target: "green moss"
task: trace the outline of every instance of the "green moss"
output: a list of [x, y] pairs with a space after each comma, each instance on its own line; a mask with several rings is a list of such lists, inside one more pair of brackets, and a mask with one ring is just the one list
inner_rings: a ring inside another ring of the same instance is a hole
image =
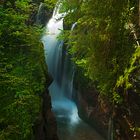
[[47, 77], [46, 78], [47, 72], [47, 68], [45, 62], [43, 46], [40, 41], [40, 35], [41, 31], [38, 27], [28, 26], [25, 24], [29, 13], [30, 6], [26, 0], [22, 5], [18, 5], [18, 10], [11, 8], [7, 8], [0, 6], [0, 55], [0, 114], [0, 140], [31, 140], [33, 136], [32, 128], [35, 121], [41, 110], [41, 100], [40, 96], [44, 91], [46, 85]]

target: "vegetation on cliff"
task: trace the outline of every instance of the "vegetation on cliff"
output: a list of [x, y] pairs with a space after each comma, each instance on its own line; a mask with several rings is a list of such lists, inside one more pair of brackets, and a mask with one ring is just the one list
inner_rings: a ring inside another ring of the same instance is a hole
[[[69, 52], [73, 55], [73, 60], [77, 66], [81, 68], [81, 76], [84, 72], [85, 79], [88, 78], [86, 86], [89, 82], [90, 86], [94, 85], [99, 92], [101, 98], [105, 97], [112, 105], [111, 112], [115, 112], [117, 114], [118, 118], [124, 120], [126, 124], [122, 126], [121, 122], [115, 120], [120, 126], [116, 130], [121, 128], [125, 139], [127, 139], [126, 135], [130, 134], [134, 136], [130, 131], [138, 130], [138, 127], [140, 127], [140, 123], [136, 116], [140, 114], [139, 110], [140, 106], [139, 100], [140, 98], [140, 84], [139, 86], [140, 78], [139, 79], [140, 71], [140, 51], [139, 40], [137, 39], [139, 35], [138, 18], [138, 5], [139, 1], [127, 0], [120, 1], [108, 0], [92, 0], [86, 1], [72, 0], [71, 3], [67, 0], [63, 0], [63, 4], [62, 11], [67, 13], [65, 21], [66, 25], [76, 22], [77, 25], [73, 31], [67, 30], [64, 31], [64, 38], [69, 45]], [[81, 80], [82, 84], [83, 86], [83, 80]], [[127, 126], [129, 130], [126, 130]], [[125, 135], [124, 133], [129, 133]]]
[[[31, 27], [30, 17], [33, 13], [34, 9], [36, 3], [34, 3], [28, 0], [21, 1], [19, 0], [9, 1], [1, 1], [0, 4], [0, 139], [3, 140], [27, 140], [27, 139], [31, 140], [33, 137], [33, 125], [41, 109], [41, 100], [40, 96], [43, 92], [46, 86], [47, 70], [44, 57], [43, 46], [40, 41], [41, 30], [39, 26], [33, 25]], [[49, 7], [51, 6], [49, 1]]]

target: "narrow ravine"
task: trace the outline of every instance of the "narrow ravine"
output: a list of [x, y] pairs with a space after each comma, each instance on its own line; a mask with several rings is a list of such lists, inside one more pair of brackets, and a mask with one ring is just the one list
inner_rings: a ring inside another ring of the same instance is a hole
[[53, 110], [56, 116], [58, 128], [58, 135], [60, 140], [103, 140], [103, 138], [91, 127], [82, 120], [79, 117], [77, 108], [75, 104], [72, 100], [73, 85], [74, 69], [70, 60], [68, 54], [63, 52], [63, 41], [58, 40], [57, 38], [63, 28], [63, 14], [59, 14], [59, 6], [55, 8], [55, 9], [52, 17], [48, 23], [46, 27], [46, 30], [42, 39], [43, 44], [44, 44], [46, 60], [48, 66], [48, 70], [50, 74], [53, 78], [53, 82], [49, 88], [50, 96], [51, 94]]

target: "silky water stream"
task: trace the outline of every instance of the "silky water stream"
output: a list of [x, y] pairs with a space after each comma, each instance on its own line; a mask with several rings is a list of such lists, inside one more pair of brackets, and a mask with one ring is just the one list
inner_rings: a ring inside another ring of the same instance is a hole
[[[43, 37], [42, 36], [42, 41], [44, 45], [45, 54], [49, 72], [52, 76], [53, 78], [53, 82], [49, 88], [50, 94], [51, 94], [53, 110], [56, 116], [58, 128], [58, 135], [60, 140], [103, 140], [103, 138], [91, 127], [82, 120], [79, 117], [77, 108], [75, 104], [71, 99], [72, 94], [73, 90], [73, 85], [74, 69], [69, 57], [67, 53], [63, 51], [63, 41], [58, 40], [57, 38], [63, 28], [63, 14], [59, 14], [59, 6], [55, 8], [55, 9], [52, 17], [48, 23], [46, 27], [46, 30]], [[72, 28], [73, 29], [74, 28], [74, 24]]]

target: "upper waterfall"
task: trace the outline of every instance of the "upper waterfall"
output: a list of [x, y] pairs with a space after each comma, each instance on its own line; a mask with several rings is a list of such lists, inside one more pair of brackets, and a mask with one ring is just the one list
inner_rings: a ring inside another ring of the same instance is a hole
[[45, 53], [46, 59], [46, 61], [48, 65], [48, 70], [49, 72], [52, 76], [54, 78], [56, 74], [55, 75], [55, 71], [57, 63], [57, 62], [59, 58], [60, 53], [56, 53], [56, 52], [60, 52], [59, 49], [61, 48], [57, 47], [62, 44], [63, 41], [59, 41], [57, 38], [59, 34], [60, 34], [63, 29], [63, 14], [61, 13], [59, 13], [60, 6], [56, 6], [56, 8], [54, 10], [52, 18], [51, 18], [46, 26], [46, 29], [44, 35], [42, 39], [44, 46]]
[[49, 21], [46, 28], [46, 33], [49, 35], [53, 35], [58, 36], [61, 32], [62, 29], [63, 31], [63, 18], [64, 14], [63, 13], [59, 13], [60, 7], [60, 5], [57, 5], [54, 10], [53, 12], [53, 16], [52, 17]]

